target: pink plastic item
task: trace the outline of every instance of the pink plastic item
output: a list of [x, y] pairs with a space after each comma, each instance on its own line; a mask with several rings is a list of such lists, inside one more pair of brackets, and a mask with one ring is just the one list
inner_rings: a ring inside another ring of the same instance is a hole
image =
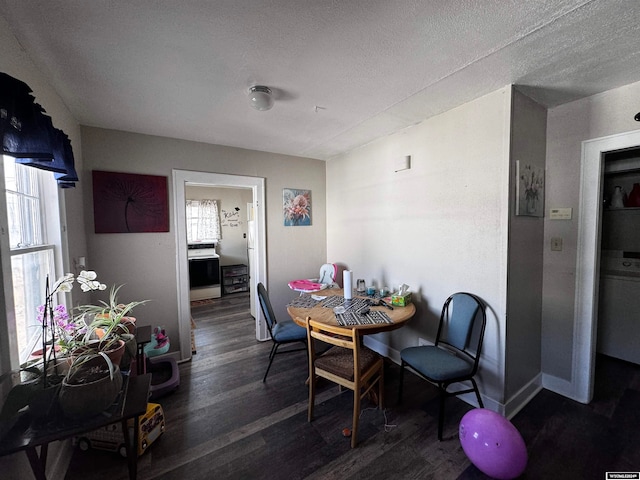
[[287, 284], [292, 290], [308, 292], [319, 290], [325, 288], [325, 285], [308, 280], [295, 280]]
[[469, 460], [480, 470], [491, 477], [502, 480], [508, 480], [516, 478], [524, 472], [528, 459], [527, 449], [524, 440], [513, 424], [501, 415], [488, 409], [477, 408], [466, 413], [461, 420], [459, 427], [459, 436], [462, 447]]
[[337, 272], [337, 266], [334, 264], [323, 264], [320, 270], [318, 279], [301, 279], [292, 281], [287, 284], [293, 290], [306, 293], [315, 291], [330, 287], [335, 285], [335, 279]]

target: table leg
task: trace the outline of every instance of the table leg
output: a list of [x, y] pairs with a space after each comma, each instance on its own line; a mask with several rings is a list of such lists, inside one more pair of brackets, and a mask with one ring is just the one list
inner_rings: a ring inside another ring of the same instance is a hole
[[127, 419], [122, 420], [122, 426], [127, 456], [129, 476], [129, 480], [136, 480], [137, 476], [138, 438], [138, 423], [139, 417], [134, 417], [134, 432], [133, 445], [129, 431]]
[[144, 352], [144, 346], [145, 345], [142, 344], [138, 345], [138, 350], [136, 358], [136, 363], [137, 373], [138, 375], [142, 375], [146, 373], [145, 357]]
[[[129, 467], [131, 480], [136, 480], [137, 470], [138, 449], [139, 441], [139, 416], [135, 416], [133, 420], [133, 453], [132, 460], [134, 461], [129, 460]], [[133, 477], [131, 477], [131, 472], [133, 469]]]
[[40, 457], [37, 452], [36, 447], [30, 447], [26, 448], [25, 452], [27, 456], [34, 475], [37, 480], [46, 480], [45, 467], [46, 469], [46, 461], [48, 448], [48, 444], [43, 444], [41, 447], [41, 452]]

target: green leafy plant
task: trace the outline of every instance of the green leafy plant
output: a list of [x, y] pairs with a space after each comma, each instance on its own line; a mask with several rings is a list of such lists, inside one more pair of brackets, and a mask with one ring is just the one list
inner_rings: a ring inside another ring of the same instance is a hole
[[[130, 302], [126, 304], [120, 303], [118, 299], [118, 293], [123, 285], [111, 288], [108, 302], [100, 301], [98, 305], [83, 305], [74, 308], [83, 318], [87, 327], [84, 336], [85, 343], [97, 337], [102, 337], [101, 341], [107, 343], [117, 341], [120, 335], [128, 333], [128, 329], [124, 321], [136, 306], [142, 305], [148, 302], [148, 300]], [[98, 330], [102, 331], [102, 335], [98, 335]]]

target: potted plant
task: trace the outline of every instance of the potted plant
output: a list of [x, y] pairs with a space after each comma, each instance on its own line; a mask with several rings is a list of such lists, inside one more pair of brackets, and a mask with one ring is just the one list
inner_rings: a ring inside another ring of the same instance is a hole
[[86, 318], [89, 316], [90, 320], [87, 324], [87, 331], [86, 335], [90, 336], [94, 335], [100, 338], [104, 337], [108, 337], [113, 334], [134, 333], [135, 325], [135, 317], [129, 316], [134, 307], [147, 303], [149, 300], [135, 301], [125, 304], [119, 302], [118, 297], [118, 293], [123, 285], [115, 287], [111, 288], [108, 302], [102, 301], [97, 305], [84, 305], [75, 308]]
[[84, 325], [70, 320], [65, 308], [59, 305], [54, 308], [54, 298], [57, 293], [72, 291], [74, 280], [79, 283], [83, 291], [103, 290], [107, 287], [96, 280], [97, 274], [92, 271], [83, 271], [76, 277], [69, 273], [61, 277], [50, 288], [48, 275], [45, 282], [45, 303], [38, 308], [38, 319], [41, 325], [41, 353], [24, 364], [16, 371], [11, 371], [0, 377], [0, 383], [11, 379], [12, 386], [0, 412], [0, 430], [4, 430], [18, 419], [19, 413], [25, 411], [25, 407], [29, 407], [28, 411], [33, 417], [48, 416], [54, 406], [63, 377], [63, 367], [66, 363], [61, 357], [67, 354], [76, 344]]
[[135, 301], [125, 304], [118, 302], [118, 294], [122, 285], [111, 288], [108, 302], [102, 301], [97, 305], [83, 305], [76, 308], [87, 327], [83, 337], [84, 346], [79, 347], [83, 350], [89, 349], [94, 351], [112, 351], [109, 355], [114, 363], [119, 365], [123, 354], [127, 351], [134, 356], [136, 349], [135, 338], [132, 333], [135, 320], [130, 314], [134, 307], [144, 304], [149, 300]]
[[62, 413], [67, 417], [77, 419], [89, 417], [105, 411], [116, 399], [122, 388], [123, 379], [118, 366], [113, 363], [105, 352], [88, 352], [75, 357], [66, 376], [63, 378], [58, 396], [58, 400]]

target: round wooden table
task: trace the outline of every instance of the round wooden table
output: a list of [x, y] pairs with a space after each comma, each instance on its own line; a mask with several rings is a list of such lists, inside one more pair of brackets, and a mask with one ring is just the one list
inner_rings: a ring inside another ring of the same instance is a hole
[[[393, 323], [370, 324], [364, 325], [344, 326], [343, 328], [347, 329], [356, 328], [360, 330], [362, 334], [372, 334], [389, 331], [402, 327], [412, 318], [415, 313], [415, 305], [412, 303], [405, 307], [393, 306], [393, 311], [383, 306], [370, 306], [371, 310], [380, 310], [386, 313]], [[332, 308], [328, 308], [317, 305], [312, 308], [306, 308], [290, 306], [287, 307], [287, 312], [296, 324], [306, 328], [306, 318], [309, 317], [313, 320], [332, 325], [339, 326]], [[343, 295], [343, 289], [332, 288], [313, 292], [314, 295], [322, 296]], [[365, 294], [362, 298], [367, 298]]]

